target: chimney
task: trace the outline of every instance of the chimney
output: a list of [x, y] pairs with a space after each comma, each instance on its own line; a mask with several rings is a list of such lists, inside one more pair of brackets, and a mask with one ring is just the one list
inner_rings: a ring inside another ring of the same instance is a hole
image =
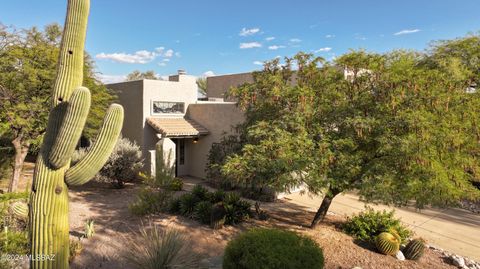
[[187, 74], [185, 70], [183, 69], [179, 69], [178, 71], [178, 75], [186, 75]]

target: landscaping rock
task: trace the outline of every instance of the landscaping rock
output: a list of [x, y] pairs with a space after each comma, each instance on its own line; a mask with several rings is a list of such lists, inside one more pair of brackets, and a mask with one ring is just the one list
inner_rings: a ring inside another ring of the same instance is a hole
[[399, 250], [396, 255], [396, 258], [401, 261], [404, 261], [405, 259], [405, 257], [403, 253], [401, 253], [403, 252]]
[[361, 267], [355, 266], [357, 267], [353, 267], [352, 269], [363, 269]]
[[451, 256], [450, 257], [450, 258], [452, 262], [452, 264], [460, 268], [464, 268], [465, 266], [465, 262], [464, 258], [457, 255], [453, 255]]
[[212, 257], [204, 259], [201, 261], [200, 262], [200, 268], [213, 269], [222, 269], [223, 257], [224, 256], [214, 256], [216, 257]]

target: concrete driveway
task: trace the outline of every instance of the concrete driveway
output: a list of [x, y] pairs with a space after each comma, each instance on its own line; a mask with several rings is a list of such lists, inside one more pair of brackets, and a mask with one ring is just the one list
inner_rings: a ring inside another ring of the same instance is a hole
[[[368, 204], [378, 210], [388, 209], [387, 210], [395, 209], [395, 215], [414, 232], [416, 236], [424, 238], [430, 244], [456, 254], [480, 261], [480, 214], [475, 214], [466, 210], [453, 208], [443, 209], [424, 209], [420, 211], [413, 208], [395, 208], [382, 205], [376, 205]], [[364, 210], [365, 203], [358, 200], [358, 196], [351, 194], [344, 194], [336, 197], [333, 202], [329, 211], [339, 215], [351, 215]], [[301, 195], [297, 192], [284, 197], [285, 201], [307, 208], [311, 211], [316, 211], [320, 205], [322, 197], [318, 196]]]

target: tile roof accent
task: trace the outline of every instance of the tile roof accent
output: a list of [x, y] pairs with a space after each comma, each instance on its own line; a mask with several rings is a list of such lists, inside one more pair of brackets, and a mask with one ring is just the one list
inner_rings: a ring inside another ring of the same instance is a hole
[[158, 132], [167, 137], [188, 136], [195, 136], [206, 135], [210, 132], [208, 130], [193, 120], [188, 118], [167, 118], [153, 117], [149, 117], [146, 121], [150, 126]]

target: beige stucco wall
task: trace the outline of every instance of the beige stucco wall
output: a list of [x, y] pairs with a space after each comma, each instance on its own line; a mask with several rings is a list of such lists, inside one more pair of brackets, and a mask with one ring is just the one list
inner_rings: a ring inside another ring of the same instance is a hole
[[211, 132], [206, 136], [201, 136], [196, 144], [192, 139], [186, 139], [186, 152], [189, 174], [196, 177], [203, 178], [206, 176], [205, 169], [208, 154], [211, 147], [212, 143], [220, 141], [224, 133], [232, 133], [232, 126], [236, 125], [244, 121], [244, 115], [242, 111], [236, 107], [236, 103], [214, 103], [208, 102], [192, 104], [188, 107], [187, 114], [188, 117], [194, 120], [209, 130]]
[[252, 73], [238, 73], [240, 74], [235, 74], [215, 76], [209, 77], [207, 79], [207, 98], [225, 98], [225, 100], [234, 101], [225, 97], [225, 93], [233, 86], [236, 87], [248, 82], [249, 83], [253, 82], [253, 77]]
[[117, 94], [119, 103], [123, 106], [124, 110], [124, 121], [122, 131], [122, 135], [132, 141], [135, 141], [140, 147], [143, 143], [143, 113], [142, 109], [138, 109], [143, 106], [143, 80], [136, 81], [125, 82], [121, 83], [109, 84], [108, 83], [107, 88], [111, 89]]
[[151, 106], [152, 101], [184, 102], [186, 109], [190, 103], [195, 103], [197, 99], [198, 89], [196, 82], [196, 77], [188, 75], [174, 75], [169, 78], [169, 81], [157, 80], [141, 80], [110, 84], [106, 86], [115, 91], [119, 97], [119, 102], [124, 106], [125, 112], [125, 118], [122, 133], [124, 137], [136, 142], [140, 145], [145, 162], [144, 171], [151, 171], [153, 166], [151, 160], [151, 151], [155, 150], [155, 146], [159, 139], [155, 131], [150, 126], [146, 124], [146, 119], [151, 116], [166, 117], [183, 117], [183, 114], [172, 114], [152, 115]]

